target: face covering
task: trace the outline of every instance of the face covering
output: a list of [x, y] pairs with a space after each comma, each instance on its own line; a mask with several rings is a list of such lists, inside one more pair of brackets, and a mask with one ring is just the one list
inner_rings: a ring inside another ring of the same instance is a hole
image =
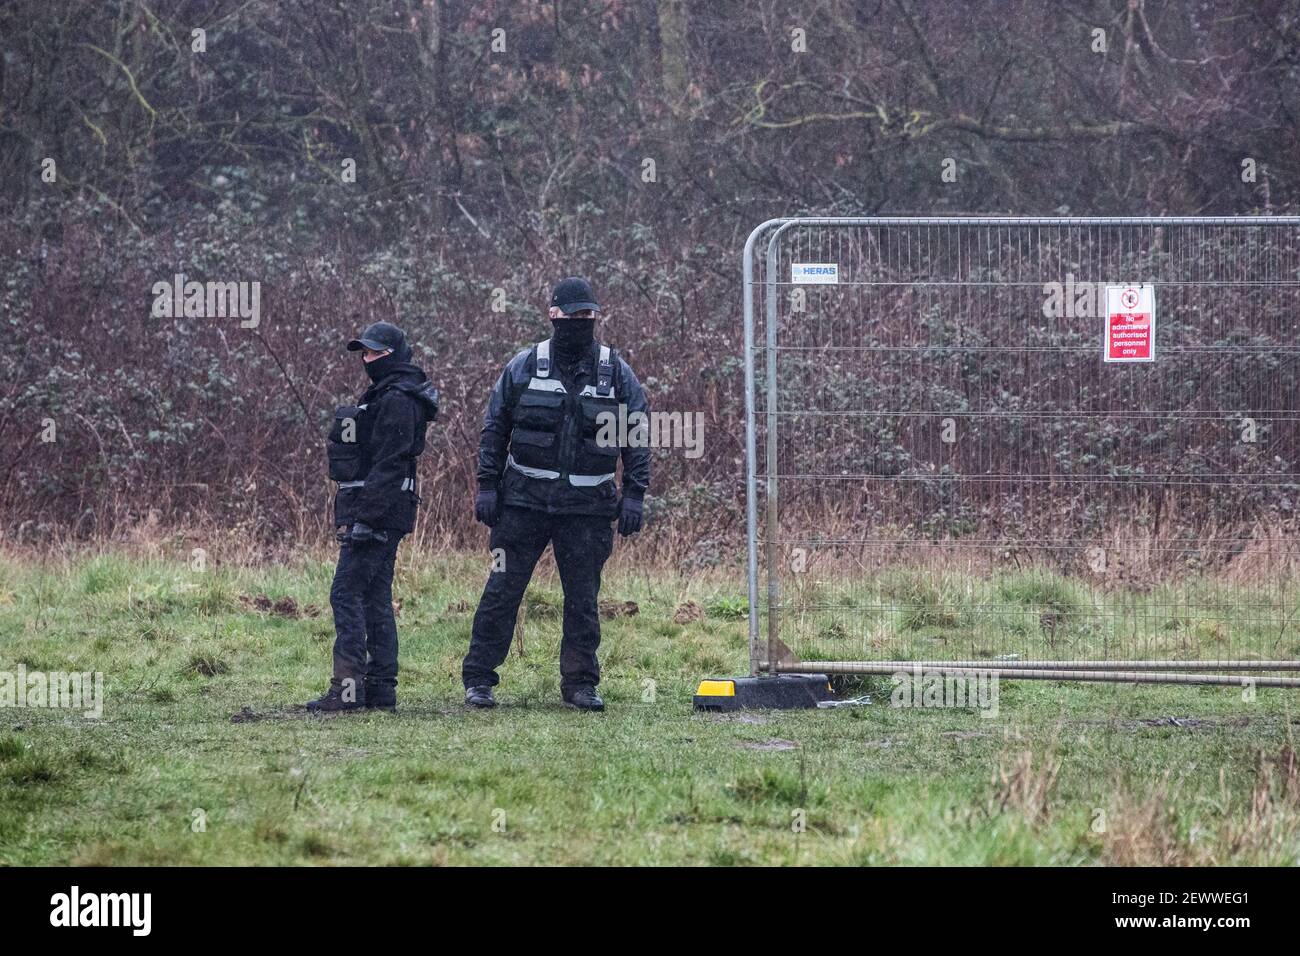
[[594, 342], [595, 318], [566, 318], [551, 320], [554, 330], [553, 341], [557, 358], [563, 361], [572, 362], [580, 358], [590, 350]]
[[369, 362], [363, 362], [365, 370], [372, 382], [377, 382], [394, 371], [396, 367], [405, 361], [405, 356], [391, 351], [389, 354]]

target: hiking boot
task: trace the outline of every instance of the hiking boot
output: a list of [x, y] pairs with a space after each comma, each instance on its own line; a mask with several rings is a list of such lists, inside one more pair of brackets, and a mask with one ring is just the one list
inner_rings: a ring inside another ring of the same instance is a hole
[[307, 702], [304, 706], [310, 713], [328, 713], [361, 710], [366, 707], [365, 689], [363, 685], [355, 685], [355, 690], [349, 689], [346, 694], [341, 680], [331, 680], [330, 686], [326, 693], [318, 698]]
[[583, 711], [600, 712], [604, 711], [604, 704], [594, 687], [582, 686], [564, 692], [562, 696], [566, 706]]
[[396, 711], [396, 692], [395, 687], [383, 687], [377, 684], [367, 681], [365, 685], [365, 707], [372, 710], [377, 709], [392, 713]]
[[491, 686], [483, 685], [465, 688], [465, 705], [483, 709], [495, 707], [496, 703]]

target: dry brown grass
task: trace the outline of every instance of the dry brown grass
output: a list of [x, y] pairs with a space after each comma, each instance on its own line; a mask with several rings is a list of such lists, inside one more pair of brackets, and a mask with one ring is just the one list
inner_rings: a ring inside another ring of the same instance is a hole
[[[1293, 577], [1300, 571], [1300, 551], [1295, 544], [1300, 529], [1288, 522], [1227, 527], [1195, 515], [1152, 525], [1131, 521], [1113, 525], [1097, 535], [1061, 537], [1057, 528], [1048, 528], [1022, 546], [1011, 535], [1001, 539], [996, 532], [979, 532], [964, 539], [928, 540], [898, 524], [878, 523], [868, 528], [841, 510], [814, 511], [786, 509], [781, 518], [788, 540], [778, 550], [784, 560], [797, 545], [805, 548], [809, 574], [857, 576], [905, 567], [934, 573], [985, 577], [1000, 572], [1048, 571], [1076, 576], [1099, 588], [1142, 590], [1201, 571], [1227, 584], [1251, 584]], [[1097, 572], [1091, 563], [1098, 548], [1105, 556], [1104, 571]]]
[[1062, 762], [1056, 751], [1056, 743], [1060, 729], [1058, 725], [1049, 742], [1037, 752], [1028, 748], [1013, 749], [1000, 755], [992, 777], [993, 792], [988, 809], [990, 815], [1014, 813], [1031, 826], [1046, 823], [1050, 817]]
[[[1144, 781], [1117, 777], [1103, 813], [1092, 812], [1087, 839], [1093, 842], [1099, 862], [1111, 866], [1174, 867], [1236, 865], [1295, 865], [1300, 858], [1300, 758], [1290, 741], [1275, 752], [1258, 751], [1248, 794], [1234, 793], [1225, 770], [1220, 772], [1218, 797], [1201, 795], [1194, 808], [1172, 772]], [[1057, 746], [1059, 725], [1048, 740], [1032, 748], [1020, 745], [1021, 736], [1012, 729], [1007, 735], [1008, 745], [998, 757], [985, 810], [985, 818], [1008, 816], [1037, 833], [1059, 827], [1077, 813], [1078, 804], [1060, 793], [1063, 760]], [[1189, 826], [1187, 820], [1201, 821]]]
[[[101, 554], [114, 554], [126, 557], [189, 562], [196, 549], [202, 549], [206, 561], [248, 567], [312, 558], [332, 561], [338, 551], [331, 527], [321, 517], [302, 513], [293, 529], [267, 534], [267, 529], [254, 521], [231, 524], [202, 519], [169, 525], [158, 510], [150, 510], [137, 522], [118, 524], [113, 530], [83, 536], [72, 529], [36, 530], [28, 523], [0, 540], [0, 551], [18, 559], [66, 564]], [[619, 538], [607, 568], [614, 570], [675, 570], [681, 563], [681, 556], [690, 550], [687, 535], [682, 529], [671, 527], [645, 532], [631, 539]], [[467, 537], [459, 528], [444, 527], [424, 517], [403, 541], [402, 554], [428, 556], [473, 553], [487, 548], [487, 530], [479, 527]], [[735, 579], [738, 569], [744, 569], [743, 541], [735, 548], [727, 549], [716, 564], [704, 567], [689, 565], [690, 574], [717, 581]]]
[[1036, 757], [1030, 750], [1018, 751], [1010, 760], [1002, 760], [994, 774], [994, 794], [991, 804], [991, 811], [1000, 813], [1014, 811], [1031, 824], [1046, 821], [1049, 816], [1052, 795], [1060, 768], [1060, 759], [1049, 755]]
[[1300, 847], [1300, 773], [1294, 748], [1289, 742], [1274, 754], [1258, 752], [1255, 777], [1243, 813], [1236, 812], [1236, 802], [1228, 789], [1225, 772], [1220, 771], [1220, 821], [1215, 827], [1194, 827], [1185, 833], [1179, 825], [1180, 793], [1167, 774], [1141, 795], [1130, 788], [1120, 789], [1107, 815], [1107, 827], [1101, 838], [1101, 860], [1111, 866], [1197, 866], [1239, 864], [1260, 865], [1295, 865]]
[[1107, 811], [1102, 839], [1101, 858], [1108, 866], [1160, 866], [1164, 867], [1193, 865], [1196, 861], [1185, 842], [1178, 835], [1168, 776], [1154, 783], [1142, 796], [1123, 790]]

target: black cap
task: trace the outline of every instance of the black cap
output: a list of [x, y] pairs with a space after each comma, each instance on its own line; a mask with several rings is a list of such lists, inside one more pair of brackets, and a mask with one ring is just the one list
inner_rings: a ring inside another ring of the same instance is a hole
[[551, 307], [557, 307], [567, 316], [577, 311], [588, 310], [599, 312], [600, 308], [595, 299], [594, 293], [589, 282], [582, 277], [568, 277], [559, 282], [554, 288], [550, 303]]
[[371, 349], [375, 351], [385, 351], [390, 350], [397, 354], [404, 352], [406, 348], [406, 338], [404, 332], [396, 326], [390, 323], [381, 321], [372, 324], [365, 329], [361, 336], [348, 342], [347, 347], [348, 351], [356, 351], [364, 349]]

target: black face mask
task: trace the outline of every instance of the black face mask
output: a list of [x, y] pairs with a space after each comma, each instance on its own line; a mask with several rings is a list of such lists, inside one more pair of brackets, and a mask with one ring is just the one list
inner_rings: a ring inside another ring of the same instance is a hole
[[404, 362], [404, 358], [393, 351], [383, 357], [364, 363], [365, 370], [372, 382], [377, 382], [397, 369], [395, 368]]
[[566, 318], [551, 320], [554, 329], [553, 342], [558, 359], [571, 362], [580, 358], [591, 350], [594, 340], [595, 318]]

